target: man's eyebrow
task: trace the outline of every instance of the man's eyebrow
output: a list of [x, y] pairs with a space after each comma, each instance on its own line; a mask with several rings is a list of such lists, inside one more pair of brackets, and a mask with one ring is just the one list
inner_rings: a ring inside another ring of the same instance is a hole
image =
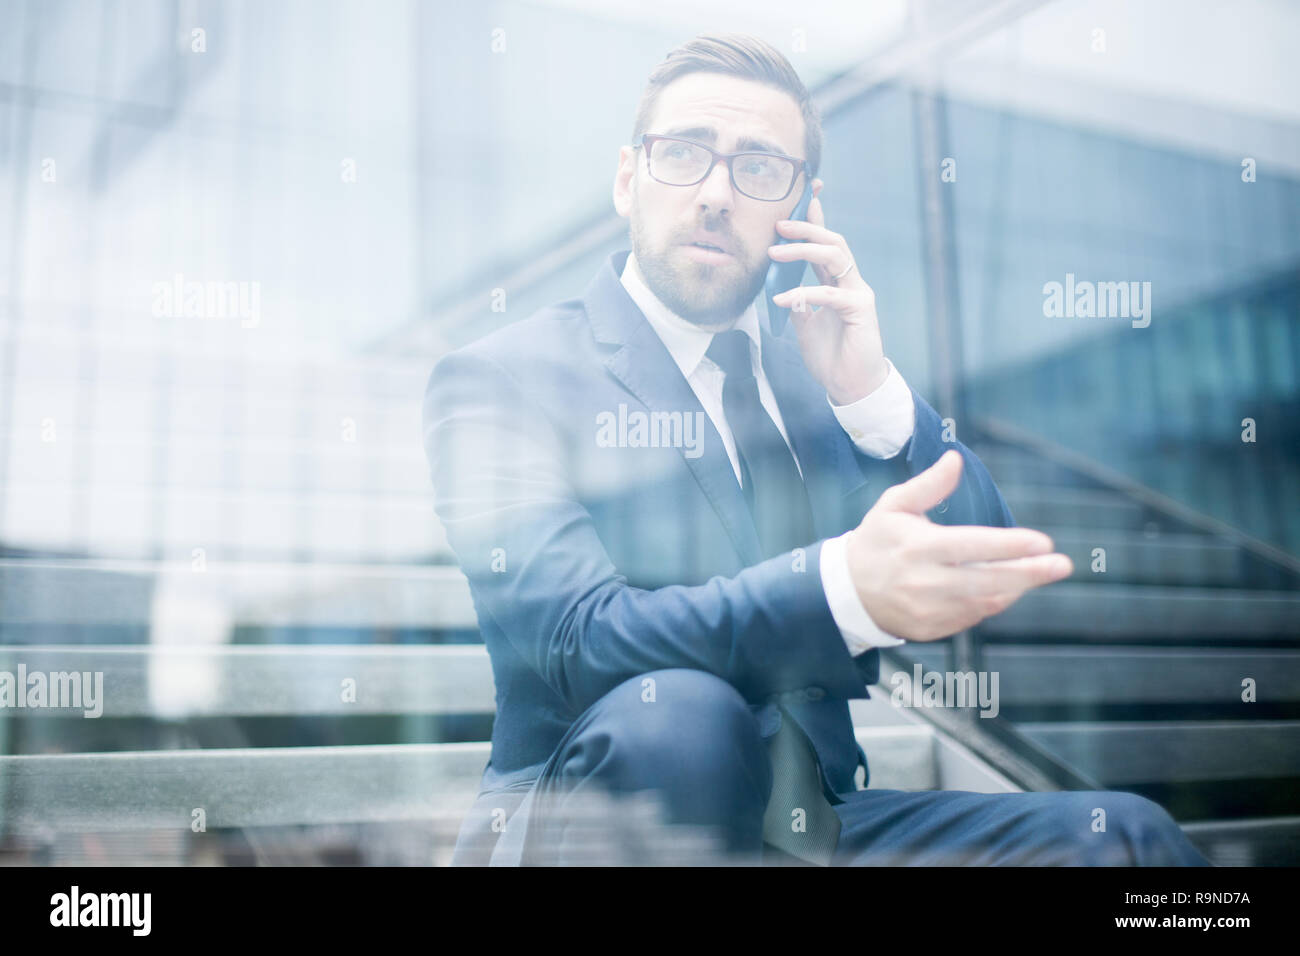
[[[717, 140], [716, 130], [711, 127], [676, 127], [661, 135], [692, 139], [704, 142], [710, 145], [715, 145]], [[743, 137], [736, 142], [736, 151], [743, 151], [752, 150], [787, 155], [784, 151], [765, 141], [748, 137]]]

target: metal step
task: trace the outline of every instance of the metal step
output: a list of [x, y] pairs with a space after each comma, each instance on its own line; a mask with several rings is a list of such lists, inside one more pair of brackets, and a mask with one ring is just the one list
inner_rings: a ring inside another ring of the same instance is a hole
[[[1163, 705], [1172, 707], [1219, 702], [1239, 706], [1245, 719], [1253, 705], [1241, 701], [1243, 678], [1254, 678], [1259, 700], [1274, 704], [1300, 702], [1300, 650], [1191, 648], [1093, 647], [1074, 645], [989, 645], [983, 649], [983, 668], [998, 675], [1000, 708], [1057, 706], [1068, 707]], [[924, 671], [944, 671], [948, 665], [943, 646], [908, 645], [906, 656], [921, 663]]]
[[1251, 582], [1245, 579], [1245, 563], [1241, 550], [1206, 535], [1184, 534], [1147, 535], [1108, 529], [1084, 532], [1074, 528], [1060, 531], [1048, 526], [1038, 528], [1051, 536], [1057, 550], [1069, 556], [1074, 564], [1074, 579], [1096, 583], [1117, 583], [1227, 587], [1251, 587]]
[[1247, 820], [1218, 820], [1189, 822], [1180, 824], [1192, 843], [1215, 865], [1223, 867], [1246, 866], [1294, 866], [1300, 858], [1300, 816], [1258, 818]]
[[1029, 592], [1002, 614], [987, 619], [979, 625], [980, 634], [989, 640], [1010, 639], [1112, 641], [1148, 644], [1208, 642], [1237, 645], [1265, 642], [1287, 645], [1300, 643], [1300, 596], [1293, 592], [1177, 588], [1065, 582]]
[[1087, 482], [1074, 472], [1047, 459], [1021, 452], [1007, 446], [984, 447], [977, 444], [973, 449], [999, 488], [1006, 486], [1034, 486], [1052, 488], [1069, 487], [1074, 488], [1087, 486]]
[[1035, 528], [1044, 527], [1086, 529], [1141, 530], [1152, 520], [1141, 505], [1113, 492], [1071, 487], [1049, 488], [1037, 486], [1005, 485], [1000, 489], [1018, 525]]
[[1120, 788], [1145, 783], [1168, 783], [1285, 778], [1300, 775], [1300, 721], [1142, 721], [1138, 722], [1031, 722], [1017, 724], [1019, 731], [1109, 787]]

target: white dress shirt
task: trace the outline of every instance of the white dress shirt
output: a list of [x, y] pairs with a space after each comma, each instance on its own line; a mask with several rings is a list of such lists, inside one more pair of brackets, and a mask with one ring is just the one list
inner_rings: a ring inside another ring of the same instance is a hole
[[[655, 330], [721, 436], [738, 482], [743, 481], [734, 437], [725, 420], [723, 408], [724, 371], [705, 355], [716, 332], [701, 328], [675, 314], [649, 290], [634, 265], [634, 255], [630, 253], [620, 281]], [[915, 426], [915, 410], [911, 392], [897, 369], [887, 361], [890, 370], [884, 383], [867, 396], [847, 406], [836, 406], [826, 399], [841, 426], [863, 453], [882, 460], [896, 456], [910, 438]], [[844, 536], [824, 541], [820, 561], [821, 579], [830, 610], [852, 656], [874, 647], [901, 645], [904, 641], [881, 630], [872, 620], [859, 599], [849, 571]], [[782, 435], [802, 475], [802, 470], [785, 428], [776, 399], [761, 365], [761, 339], [756, 306], [752, 302], [731, 328], [746, 332], [751, 342], [751, 357], [761, 403]]]

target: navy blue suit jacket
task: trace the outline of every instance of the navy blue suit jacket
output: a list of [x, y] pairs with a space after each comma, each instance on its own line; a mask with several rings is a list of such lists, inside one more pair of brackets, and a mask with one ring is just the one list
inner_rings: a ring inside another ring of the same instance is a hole
[[[851, 657], [826, 602], [819, 569], [820, 541], [852, 529], [886, 488], [930, 466], [946, 450], [956, 446], [966, 458], [962, 482], [937, 520], [953, 524], [1009, 525], [1011, 516], [984, 467], [964, 446], [943, 443], [939, 417], [918, 395], [914, 437], [897, 457], [883, 462], [860, 453], [835, 418], [822, 388], [806, 370], [791, 329], [778, 339], [762, 328], [762, 360], [808, 487], [817, 538], [803, 550], [763, 560], [756, 531], [722, 441], [665, 347], [619, 281], [627, 251], [608, 258], [580, 298], [564, 301], [441, 358], [430, 376], [424, 403], [424, 436], [439, 517], [469, 585], [494, 672], [497, 711], [484, 789], [518, 789], [535, 779], [575, 718], [626, 679], [661, 668], [695, 668], [726, 679], [754, 706], [766, 735], [776, 731], [779, 700], [799, 722], [815, 747], [831, 792], [853, 791], [856, 766], [866, 760], [855, 740], [847, 703], [878, 679], [878, 651]], [[609, 447], [597, 437], [601, 414], [617, 416], [624, 412], [700, 414], [705, 428], [697, 454], [687, 447]]]

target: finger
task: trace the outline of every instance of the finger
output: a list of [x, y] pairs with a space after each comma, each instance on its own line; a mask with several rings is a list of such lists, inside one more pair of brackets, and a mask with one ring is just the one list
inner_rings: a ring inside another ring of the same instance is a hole
[[792, 307], [801, 302], [805, 305], [825, 306], [843, 313], [851, 313], [856, 310], [860, 311], [864, 303], [861, 288], [836, 287], [832, 286], [801, 286], [773, 296], [773, 300], [777, 305]]
[[938, 561], [955, 564], [974, 562], [998, 561], [1047, 554], [1053, 550], [1052, 539], [1043, 533], [1029, 528], [1004, 528], [977, 526], [937, 526], [933, 531], [933, 543], [928, 553]]
[[780, 261], [793, 261], [799, 259], [821, 266], [827, 270], [827, 275], [842, 272], [851, 261], [847, 253], [839, 246], [807, 242], [797, 242], [770, 246], [768, 251], [770, 258]]
[[956, 569], [963, 575], [967, 586], [975, 591], [967, 593], [996, 594], [1019, 593], [1064, 579], [1073, 573], [1073, 563], [1068, 556], [1058, 553], [1051, 553], [1036, 556], [1016, 558], [1003, 561], [980, 562], [963, 565]]
[[888, 490], [877, 504], [885, 504], [888, 510], [903, 511], [919, 515], [939, 504], [955, 490], [960, 480], [963, 463], [962, 455], [954, 449], [943, 454], [934, 465], [907, 481]]
[[824, 210], [819, 195], [820, 190], [817, 185], [819, 181], [814, 180], [814, 196], [810, 202], [806, 217], [806, 221], [818, 226], [824, 226], [825, 222]]
[[[847, 251], [847, 243], [843, 236], [816, 222], [810, 220], [779, 220], [776, 224], [776, 229], [781, 236], [788, 239], [804, 240], [839, 246]], [[814, 205], [820, 207], [820, 201], [815, 199], [810, 205], [810, 216]]]

